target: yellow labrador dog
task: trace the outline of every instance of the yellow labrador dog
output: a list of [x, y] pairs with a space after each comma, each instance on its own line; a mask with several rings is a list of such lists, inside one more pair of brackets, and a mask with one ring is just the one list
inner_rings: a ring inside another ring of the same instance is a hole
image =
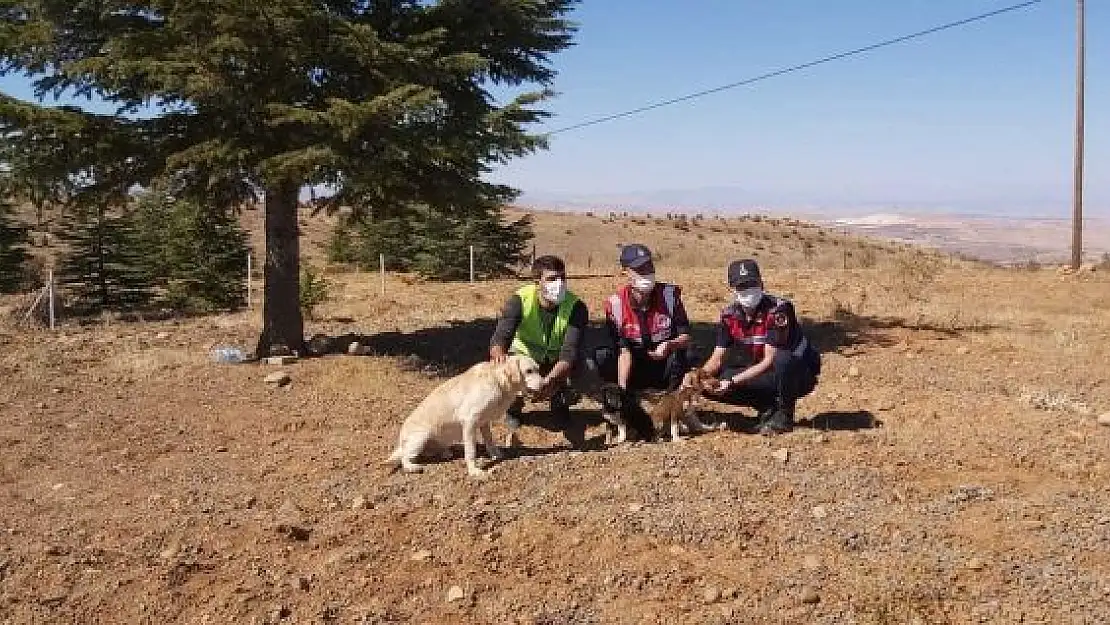
[[492, 439], [491, 421], [503, 416], [514, 399], [523, 391], [537, 392], [542, 387], [543, 381], [538, 365], [532, 358], [521, 355], [511, 355], [503, 363], [483, 362], [448, 380], [433, 390], [410, 414], [401, 427], [398, 444], [385, 463], [395, 466], [399, 466], [406, 472], [421, 472], [424, 468], [415, 461], [421, 456], [440, 455], [448, 451], [451, 446], [461, 441], [463, 445], [468, 475], [483, 479], [488, 473], [477, 464], [477, 437], [480, 432], [484, 447], [492, 459], [500, 459], [503, 455]]

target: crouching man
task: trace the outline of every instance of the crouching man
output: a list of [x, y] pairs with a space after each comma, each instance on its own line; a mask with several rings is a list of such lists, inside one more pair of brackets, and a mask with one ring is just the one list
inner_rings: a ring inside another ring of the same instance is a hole
[[[570, 407], [578, 402], [580, 394], [572, 385], [585, 392], [585, 385], [596, 373], [583, 357], [581, 348], [588, 322], [588, 309], [580, 299], [568, 290], [565, 264], [559, 257], [541, 256], [535, 259], [532, 268], [533, 282], [518, 289], [505, 303], [490, 342], [489, 353], [491, 360], [500, 362], [510, 353], [529, 355], [539, 364], [545, 383], [534, 399], [541, 401], [549, 399], [552, 416], [562, 427], [565, 438], [576, 450], [585, 447], [586, 420], [580, 415], [572, 414]], [[523, 421], [524, 398], [518, 398], [509, 409], [506, 420], [509, 431], [505, 446], [514, 448], [519, 442], [517, 432]]]
[[[702, 368], [705, 373], [719, 378], [716, 388], [707, 392], [718, 400], [728, 404], [755, 408], [758, 412], [760, 434], [772, 435], [790, 431], [794, 426], [796, 400], [811, 393], [816, 386], [821, 367], [821, 356], [803, 334], [792, 303], [788, 300], [765, 293], [759, 267], [755, 260], [745, 259], [732, 262], [728, 268], [728, 282], [733, 292], [734, 302], [725, 308], [721, 314], [714, 351]], [[731, 348], [740, 351], [748, 366], [741, 368], [726, 368], [724, 364]]]
[[642, 437], [649, 438], [651, 426], [646, 414], [637, 409], [641, 392], [645, 390], [673, 391], [677, 388], [690, 367], [690, 349], [692, 342], [688, 317], [682, 300], [680, 286], [656, 280], [654, 263], [650, 249], [640, 244], [632, 244], [622, 247], [619, 261], [626, 283], [607, 299], [605, 306], [606, 323], [612, 346], [596, 349], [595, 358], [602, 379], [619, 387], [619, 397], [613, 397], [606, 393], [602, 399], [606, 419], [617, 425], [618, 433], [614, 443], [625, 441], [629, 425]]

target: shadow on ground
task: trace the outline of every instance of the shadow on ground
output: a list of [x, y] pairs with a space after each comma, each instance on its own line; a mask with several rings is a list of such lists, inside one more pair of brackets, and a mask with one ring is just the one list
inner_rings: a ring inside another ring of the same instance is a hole
[[[407, 368], [429, 371], [445, 377], [453, 376], [487, 357], [489, 341], [497, 321], [488, 317], [465, 321], [458, 321], [408, 332], [385, 332], [367, 336], [350, 334], [333, 337], [318, 335], [309, 340], [309, 347], [314, 355], [346, 354], [351, 343], [359, 342], [361, 355], [386, 356], [405, 359]], [[822, 353], [843, 351], [863, 347], [892, 347], [898, 340], [887, 331], [897, 328], [933, 332], [956, 338], [972, 333], [983, 333], [997, 328], [984, 324], [962, 327], [941, 327], [925, 324], [913, 324], [901, 319], [870, 317], [840, 310], [833, 320], [819, 321], [801, 318], [803, 332]], [[694, 363], [704, 362], [716, 344], [717, 323], [695, 322], [692, 326]], [[589, 350], [596, 346], [609, 344], [608, 334], [603, 324], [591, 321], [583, 346]], [[732, 361], [733, 366], [746, 364]]]
[[[798, 417], [794, 427], [825, 431], [856, 431], [880, 428], [884, 424], [869, 411], [828, 411], [809, 417]], [[701, 419], [708, 425], [724, 423], [730, 431], [752, 434], [757, 433], [759, 422], [754, 411], [748, 408], [745, 412], [733, 412], [704, 410], [699, 413]]]

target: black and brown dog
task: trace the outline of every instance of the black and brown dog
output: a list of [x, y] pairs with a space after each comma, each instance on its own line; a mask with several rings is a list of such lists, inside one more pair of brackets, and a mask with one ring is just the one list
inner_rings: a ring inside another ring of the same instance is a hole
[[698, 419], [696, 407], [704, 392], [714, 381], [711, 376], [707, 376], [698, 368], [693, 368], [684, 377], [679, 387], [659, 397], [648, 413], [638, 401], [628, 401], [628, 395], [615, 386], [609, 386], [603, 389], [609, 405], [619, 408], [618, 414], [606, 416], [619, 429], [616, 444], [624, 441], [627, 429], [632, 429], [643, 440], [656, 440], [669, 429], [671, 441], [683, 441], [679, 427], [684, 423], [689, 433], [696, 434], [715, 430]]

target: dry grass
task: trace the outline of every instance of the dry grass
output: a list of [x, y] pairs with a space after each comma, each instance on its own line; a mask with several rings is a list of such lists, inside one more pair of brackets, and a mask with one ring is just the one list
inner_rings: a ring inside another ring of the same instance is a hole
[[[1109, 432], [1091, 416], [1110, 410], [1110, 281], [1104, 272], [1061, 277], [1054, 270], [992, 269], [895, 246], [846, 238], [791, 221], [616, 217], [537, 214], [538, 252], [563, 254], [577, 274], [612, 272], [617, 243], [637, 240], [661, 251], [660, 278], [678, 282], [704, 342], [728, 294], [723, 282], [724, 263], [761, 245], [769, 291], [792, 296], [812, 335], [827, 350], [821, 385], [799, 408], [808, 426], [770, 442], [738, 431], [697, 437], [684, 445], [636, 445], [594, 453], [567, 453], [558, 434], [531, 426], [522, 432], [529, 453], [496, 466], [490, 483], [472, 484], [456, 462], [434, 466], [423, 476], [390, 475], [376, 465], [392, 445], [401, 418], [444, 376], [480, 359], [498, 309], [517, 281], [442, 285], [389, 274], [383, 297], [377, 273], [329, 272], [330, 298], [319, 306], [308, 334], [358, 335], [369, 356], [310, 359], [288, 367], [294, 383], [280, 390], [263, 385], [264, 366], [217, 366], [207, 359], [213, 345], [253, 345], [260, 312], [158, 323], [67, 324], [57, 333], [0, 326], [0, 406], [0, 622], [487, 622], [839, 623], [1096, 622], [1105, 615], [1110, 464]], [[595, 318], [618, 279], [599, 275], [572, 280]], [[276, 531], [291, 513], [310, 533], [302, 543]], [[315, 250], [327, 226], [312, 222], [306, 249]], [[464, 600], [446, 603], [447, 589], [462, 587]], [[800, 601], [809, 589], [820, 601]]]

